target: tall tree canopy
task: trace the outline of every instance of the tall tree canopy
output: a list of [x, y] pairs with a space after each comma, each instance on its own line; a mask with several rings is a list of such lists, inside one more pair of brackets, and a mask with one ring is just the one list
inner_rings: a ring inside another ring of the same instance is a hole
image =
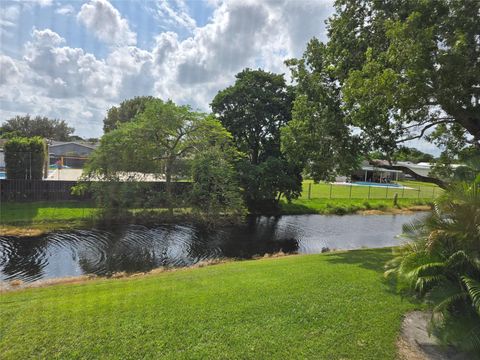
[[211, 106], [214, 113], [233, 136], [238, 149], [246, 154], [252, 164], [258, 164], [270, 156], [278, 156], [280, 149], [280, 130], [291, 118], [291, 111], [293, 94], [291, 89], [287, 87], [283, 75], [275, 74], [259, 70], [246, 69], [236, 75], [236, 80], [235, 84], [219, 92], [212, 101]]
[[64, 141], [68, 141], [73, 133], [75, 128], [69, 126], [64, 120], [54, 119], [39, 116], [33, 117], [29, 115], [24, 116], [17, 116], [8, 120], [1, 126], [0, 130], [1, 136], [9, 136], [6, 134], [14, 134], [15, 136], [26, 137], [33, 137], [37, 136], [51, 140]]
[[145, 110], [147, 103], [148, 103], [155, 98], [151, 96], [139, 96], [131, 99], [125, 100], [118, 105], [119, 106], [114, 106], [109, 109], [106, 116], [103, 121], [104, 124], [103, 129], [105, 133], [106, 133], [115, 129], [123, 123], [131, 121]]
[[238, 150], [246, 155], [246, 159], [237, 163], [237, 169], [241, 184], [244, 190], [244, 197], [250, 210], [271, 209], [277, 206], [282, 195], [289, 199], [298, 196], [301, 191], [301, 183], [300, 168], [287, 160], [281, 152], [280, 129], [290, 121], [293, 95], [292, 89], [286, 85], [283, 75], [274, 74], [260, 70], [245, 69], [237, 75], [235, 84], [219, 92], [213, 100], [211, 106], [215, 115], [232, 135]]
[[[455, 1], [451, 0], [387, 2], [370, 0], [337, 0], [335, 4], [336, 12], [328, 22], [329, 41], [325, 46], [313, 38], [303, 58], [297, 62], [294, 75], [301, 83], [304, 72], [317, 80], [306, 88], [300, 87], [299, 91], [304, 96], [315, 87], [337, 86], [340, 93], [345, 123], [356, 130], [367, 150], [377, 149], [389, 153], [394, 152], [398, 145], [408, 140], [423, 138], [435, 142], [451, 155], [456, 155], [461, 149], [471, 146], [480, 149], [480, 21], [480, 2], [473, 0]], [[308, 49], [322, 47], [321, 51], [314, 52]], [[321, 97], [317, 96], [318, 102], [326, 103]]]

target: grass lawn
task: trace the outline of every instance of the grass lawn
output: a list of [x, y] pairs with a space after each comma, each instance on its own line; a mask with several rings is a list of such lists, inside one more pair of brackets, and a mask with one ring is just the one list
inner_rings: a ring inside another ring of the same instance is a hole
[[399, 199], [433, 199], [444, 191], [435, 184], [413, 181], [400, 181], [399, 184], [403, 185], [409, 189], [389, 187], [373, 186], [370, 187], [366, 186], [342, 185], [338, 184], [322, 183], [315, 184], [312, 180], [305, 180], [303, 183], [303, 189], [301, 199], [308, 199], [310, 194], [310, 199], [345, 199], [345, 198], [369, 200], [376, 199], [392, 199], [397, 193]]
[[33, 358], [66, 359], [308, 359], [396, 359], [395, 343], [403, 314], [416, 307], [394, 293], [382, 278], [383, 264], [392, 256], [389, 249], [367, 250], [303, 256], [295, 256], [236, 262], [194, 269], [186, 269], [143, 277], [109, 280], [96, 280], [80, 284], [61, 285], [0, 294], [0, 359], [26, 359]]
[[0, 223], [8, 224], [17, 222], [30, 223], [38, 223], [52, 221], [72, 220], [88, 218], [94, 215], [96, 210], [92, 204], [87, 202], [73, 201], [64, 201], [60, 202], [4, 202], [0, 204]]
[[[291, 215], [296, 214], [334, 214], [338, 215], [349, 214], [365, 210], [373, 210], [388, 211], [394, 209], [393, 199], [372, 199], [368, 200], [364, 199], [317, 199], [317, 198], [309, 200], [304, 198], [300, 198], [289, 203], [282, 201], [282, 213]], [[431, 204], [432, 199], [398, 199], [398, 205], [402, 208], [409, 209]]]
[[[411, 182], [401, 182], [406, 186], [414, 188], [405, 190], [382, 187], [369, 187], [342, 185], [332, 185], [325, 183], [314, 184], [311, 180], [304, 180], [303, 185], [303, 192], [299, 199], [295, 200], [290, 204], [282, 203], [282, 214], [302, 214], [309, 213], [332, 214], [340, 214], [353, 213], [359, 210], [366, 210], [370, 209], [387, 210], [393, 206], [392, 198], [398, 193], [399, 204], [403, 207], [407, 207], [429, 203], [443, 191], [434, 184]], [[74, 220], [79, 221], [93, 217], [97, 210], [92, 203], [76, 201], [63, 201], [61, 202], [34, 202], [14, 203], [4, 202], [0, 204], [0, 224], [9, 225], [31, 225], [58, 222], [53, 228], [67, 222]], [[165, 209], [157, 209], [161, 213]], [[179, 210], [182, 214], [186, 211]]]

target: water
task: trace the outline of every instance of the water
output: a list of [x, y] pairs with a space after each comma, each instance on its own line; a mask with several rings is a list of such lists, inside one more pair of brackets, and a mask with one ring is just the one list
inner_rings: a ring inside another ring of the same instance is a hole
[[52, 233], [40, 237], [24, 239], [11, 237], [0, 237], [0, 281], [19, 279], [27, 282], [43, 279], [87, 274], [108, 275], [119, 271], [133, 272], [146, 271], [160, 266], [175, 267], [188, 266], [203, 260], [223, 258], [234, 258], [247, 259], [257, 255], [282, 251], [288, 253], [320, 253], [324, 248], [337, 249], [354, 249], [364, 247], [383, 247], [397, 245], [401, 240], [395, 236], [401, 233], [402, 225], [421, 215], [358, 215], [336, 216], [308, 215], [252, 218], [245, 225], [218, 229], [209, 231], [190, 225], [167, 225], [152, 227], [133, 225], [111, 230], [82, 230]]
[[379, 183], [371, 182], [359, 181], [353, 183], [354, 185], [363, 186], [370, 186], [385, 187], [402, 188], [403, 186], [398, 184], [392, 183]]

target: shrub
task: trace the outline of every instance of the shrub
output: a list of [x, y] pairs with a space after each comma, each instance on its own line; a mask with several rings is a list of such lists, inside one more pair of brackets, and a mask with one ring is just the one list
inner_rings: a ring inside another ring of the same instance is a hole
[[432, 213], [422, 220], [404, 227], [405, 235], [412, 241], [397, 250], [397, 256], [387, 265], [389, 269], [385, 275], [395, 277], [400, 291], [411, 293], [427, 301], [433, 308], [431, 327], [440, 339], [472, 354], [480, 354], [480, 193], [480, 183], [455, 185], [437, 200]]
[[46, 145], [44, 140], [39, 137], [26, 138], [22, 137], [14, 137], [6, 142], [4, 147], [7, 179], [19, 179], [42, 180], [46, 156]]

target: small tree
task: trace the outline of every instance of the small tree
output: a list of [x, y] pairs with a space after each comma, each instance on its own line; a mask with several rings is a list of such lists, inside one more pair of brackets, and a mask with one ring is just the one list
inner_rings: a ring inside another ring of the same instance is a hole
[[213, 147], [198, 154], [194, 157], [192, 164], [192, 176], [193, 180], [192, 199], [192, 204], [195, 212], [209, 225], [214, 225], [224, 215], [229, 215], [229, 218], [240, 219], [245, 213], [239, 185], [236, 176], [235, 170], [231, 161], [222, 149], [217, 147]]
[[7, 141], [4, 146], [5, 152], [5, 158], [7, 179], [41, 180], [43, 176], [43, 173], [46, 156], [46, 145], [44, 140], [39, 137], [26, 138], [20, 137], [16, 137]]

